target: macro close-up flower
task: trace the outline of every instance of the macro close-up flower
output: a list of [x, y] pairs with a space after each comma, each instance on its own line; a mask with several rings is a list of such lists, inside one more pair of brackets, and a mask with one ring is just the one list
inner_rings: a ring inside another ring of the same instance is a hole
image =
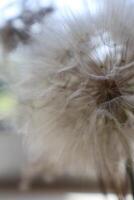
[[[16, 96], [18, 103], [15, 118], [17, 129], [22, 135], [28, 156], [28, 165], [24, 172], [24, 185], [37, 176], [41, 177], [45, 180], [55, 179], [62, 176], [76, 178], [87, 180], [94, 176], [104, 193], [110, 189], [118, 195], [125, 196], [130, 185], [133, 192], [133, 170], [134, 150], [133, 146], [134, 140], [134, 1], [130, 0], [105, 0], [95, 1], [91, 1], [82, 1], [82, 9], [76, 12], [70, 9], [66, 9], [60, 13], [55, 12], [50, 15], [48, 19], [43, 21], [40, 30], [29, 33], [29, 40], [27, 44], [21, 43], [12, 52], [8, 53], [5, 62], [11, 71], [8, 76], [8, 79], [12, 93]], [[94, 9], [90, 9], [93, 2], [96, 2]]]

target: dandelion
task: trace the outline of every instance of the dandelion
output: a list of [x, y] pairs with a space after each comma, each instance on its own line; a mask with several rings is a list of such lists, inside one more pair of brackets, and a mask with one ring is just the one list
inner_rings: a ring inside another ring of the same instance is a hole
[[103, 187], [103, 191], [110, 187], [118, 194], [125, 195], [126, 185], [126, 179], [132, 181], [133, 179], [133, 156], [134, 112], [134, 11], [133, 13], [134, 5], [133, 1], [127, 0], [102, 0], [97, 3], [97, 8], [95, 14], [90, 13], [90, 9], [85, 7], [84, 12], [74, 13], [70, 11], [66, 17], [52, 16], [45, 24], [44, 28], [40, 34], [34, 35], [30, 45], [19, 48], [13, 53], [12, 60], [16, 55], [20, 57], [13, 63], [20, 65], [17, 69], [18, 73], [13, 88], [20, 102], [19, 111], [21, 115], [21, 119], [19, 124], [22, 128], [29, 155], [29, 159], [32, 166], [28, 172], [29, 176], [43, 174], [44, 177], [48, 175], [55, 177], [64, 175], [81, 178], [88, 179], [94, 174]]

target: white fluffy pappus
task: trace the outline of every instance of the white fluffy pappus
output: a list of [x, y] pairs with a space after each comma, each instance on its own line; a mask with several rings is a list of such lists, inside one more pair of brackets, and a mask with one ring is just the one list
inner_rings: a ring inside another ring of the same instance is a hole
[[29, 154], [29, 159], [31, 164], [27, 174], [30, 176], [39, 174], [56, 176], [67, 175], [86, 179], [90, 178], [94, 167], [99, 181], [106, 182], [107, 178], [110, 180], [107, 184], [113, 187], [116, 193], [120, 193], [124, 184], [123, 181], [127, 175], [133, 174], [128, 169], [132, 168], [133, 160], [133, 150], [132, 146], [134, 139], [134, 55], [134, 5], [133, 1], [127, 0], [100, 0], [97, 5], [96, 14], [92, 15], [86, 6], [84, 12], [78, 13], [68, 12], [68, 17], [52, 17], [45, 22], [43, 31], [33, 37], [31, 44], [18, 48], [11, 58], [12, 65], [18, 66], [14, 81], [13, 89], [19, 101], [18, 115], [20, 115], [22, 130]]

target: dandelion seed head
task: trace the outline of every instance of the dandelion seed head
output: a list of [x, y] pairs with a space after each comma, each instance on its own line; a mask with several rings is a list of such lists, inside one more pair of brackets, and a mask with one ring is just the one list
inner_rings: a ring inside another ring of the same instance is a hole
[[[122, 180], [125, 180], [126, 174], [125, 168], [128, 161], [133, 160], [132, 146], [134, 125], [134, 58], [133, 53], [134, 49], [133, 22], [134, 24], [133, 6], [126, 1], [106, 0], [101, 0], [97, 9], [97, 15], [90, 15], [90, 9], [85, 8], [85, 13], [73, 14], [68, 15], [68, 18], [62, 18], [55, 19], [55, 16], [46, 22], [42, 32], [33, 36], [32, 43], [27, 46], [20, 47], [15, 51], [11, 57], [12, 62], [19, 67], [18, 73], [13, 85], [13, 90], [20, 100], [19, 113], [21, 117], [21, 125], [25, 140], [28, 147], [29, 156], [36, 167], [32, 169], [32, 175], [43, 173], [61, 175], [69, 175], [73, 177], [88, 178], [92, 176], [94, 167], [96, 169], [95, 176], [98, 175], [102, 182], [107, 180], [107, 176], [111, 181], [111, 185], [115, 191], [121, 192]], [[124, 162], [124, 176], [120, 167]]]

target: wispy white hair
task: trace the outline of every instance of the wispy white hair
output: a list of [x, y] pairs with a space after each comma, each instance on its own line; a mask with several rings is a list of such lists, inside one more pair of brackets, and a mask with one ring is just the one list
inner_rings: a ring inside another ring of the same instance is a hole
[[92, 168], [96, 168], [98, 178], [105, 182], [107, 178], [111, 181], [109, 184], [116, 185], [117, 191], [121, 191], [122, 181], [127, 173], [127, 168], [132, 167], [133, 153], [132, 146], [134, 138], [134, 38], [134, 2], [129, 0], [101, 0], [97, 2], [96, 14], [90, 13], [90, 4], [82, 11], [74, 14], [71, 10], [66, 17], [52, 16], [45, 24], [41, 33], [33, 36], [31, 43], [27, 46], [20, 47], [13, 55], [15, 66], [17, 63], [17, 70], [13, 72], [15, 76], [13, 89], [18, 97], [19, 103], [18, 113], [22, 116], [19, 124], [22, 129], [29, 154], [30, 162], [33, 164], [31, 168], [31, 174], [37, 174], [68, 175], [74, 177], [87, 178], [91, 178]]

